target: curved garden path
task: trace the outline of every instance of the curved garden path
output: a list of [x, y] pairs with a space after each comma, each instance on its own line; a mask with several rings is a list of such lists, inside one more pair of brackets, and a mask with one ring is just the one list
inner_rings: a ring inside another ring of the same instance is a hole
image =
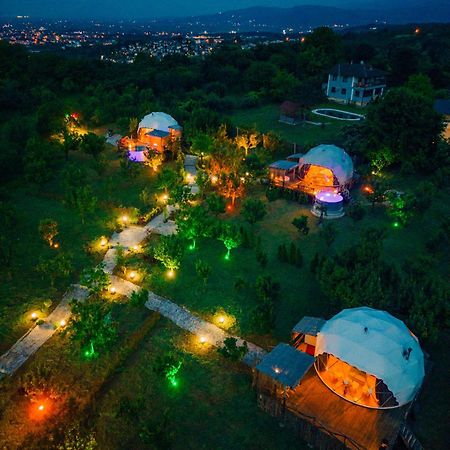
[[[83, 301], [89, 296], [86, 288], [78, 284], [73, 284], [66, 292], [61, 301], [42, 324], [36, 325], [26, 333], [5, 353], [0, 358], [0, 379], [6, 375], [12, 375], [61, 327], [61, 323], [67, 322], [70, 317], [70, 304], [72, 300]], [[132, 225], [126, 228], [122, 232], [112, 234], [110, 241], [111, 248], [106, 252], [103, 260], [105, 272], [110, 275], [111, 282], [119, 294], [129, 296], [141, 287], [112, 274], [116, 263], [116, 247], [119, 245], [127, 249], [141, 243], [151, 233], [168, 235], [176, 233], [176, 226], [174, 222], [165, 220], [165, 214], [160, 214], [150, 221], [143, 227]], [[185, 308], [178, 305], [153, 293], [149, 293], [149, 298], [145, 305], [149, 309], [160, 313], [182, 328], [196, 335], [205, 337], [208, 343], [217, 346], [222, 346], [225, 339], [232, 336], [218, 327], [195, 316]], [[190, 176], [188, 182], [192, 193], [198, 193], [198, 187], [195, 182], [197, 157], [192, 155], [185, 155], [185, 170]], [[266, 351], [251, 343], [247, 343], [249, 351], [244, 358], [245, 363], [253, 367]], [[173, 212], [174, 206], [167, 206], [167, 213]], [[243, 340], [237, 337], [238, 345], [242, 345]]]

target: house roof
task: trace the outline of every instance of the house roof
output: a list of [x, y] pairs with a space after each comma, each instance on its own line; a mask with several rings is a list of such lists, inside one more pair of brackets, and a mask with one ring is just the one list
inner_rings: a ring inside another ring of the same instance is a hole
[[285, 170], [289, 170], [297, 166], [298, 166], [298, 162], [284, 160], [280, 160], [273, 163], [269, 166], [269, 168]]
[[331, 69], [330, 74], [333, 75], [347, 77], [369, 78], [376, 77], [381, 77], [386, 75], [386, 72], [378, 69], [373, 68], [367, 64], [361, 63], [357, 64], [351, 63], [341, 63], [336, 65]]
[[308, 316], [305, 316], [293, 327], [292, 332], [298, 333], [309, 334], [307, 335], [317, 336], [317, 333], [321, 330], [322, 326], [326, 323], [326, 320], [321, 318]]
[[285, 343], [280, 343], [269, 353], [265, 355], [260, 363], [256, 367], [257, 370], [285, 386], [293, 389], [297, 386], [303, 377], [310, 368], [314, 362], [314, 357], [303, 352], [299, 351]]
[[175, 125], [170, 125], [168, 128], [170, 129], [177, 130], [181, 130], [184, 128], [178, 124]]
[[450, 99], [437, 99], [434, 104], [434, 110], [440, 114], [446, 115], [450, 115]]
[[169, 133], [165, 131], [159, 130], [154, 130], [147, 133], [146, 134], [150, 136], [157, 137], [161, 138], [166, 137], [170, 134]]

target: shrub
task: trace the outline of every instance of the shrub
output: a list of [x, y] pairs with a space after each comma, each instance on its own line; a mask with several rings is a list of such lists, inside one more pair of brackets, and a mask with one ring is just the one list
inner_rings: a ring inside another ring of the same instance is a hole
[[241, 359], [246, 354], [248, 350], [248, 346], [246, 341], [243, 342], [243, 345], [239, 346], [237, 344], [237, 339], [233, 337], [229, 337], [224, 340], [224, 346], [217, 349], [218, 353], [227, 358], [237, 361]]

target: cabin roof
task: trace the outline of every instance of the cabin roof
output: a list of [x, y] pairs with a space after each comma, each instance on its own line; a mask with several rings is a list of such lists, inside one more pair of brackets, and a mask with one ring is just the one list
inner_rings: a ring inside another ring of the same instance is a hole
[[321, 329], [324, 324], [325, 324], [326, 320], [321, 318], [308, 316], [305, 316], [293, 327], [292, 332], [299, 333], [307, 334], [313, 336], [317, 336], [317, 334]]
[[284, 160], [280, 160], [270, 164], [269, 168], [287, 170], [289, 170], [297, 166], [298, 164], [298, 162]]
[[265, 355], [260, 363], [256, 367], [257, 370], [285, 386], [293, 389], [297, 386], [305, 374], [310, 369], [314, 362], [314, 357], [297, 350], [289, 345], [284, 343], [280, 343], [269, 353]]
[[150, 136], [162, 138], [166, 137], [170, 134], [168, 132], [161, 130], [153, 130], [147, 133], [146, 134]]

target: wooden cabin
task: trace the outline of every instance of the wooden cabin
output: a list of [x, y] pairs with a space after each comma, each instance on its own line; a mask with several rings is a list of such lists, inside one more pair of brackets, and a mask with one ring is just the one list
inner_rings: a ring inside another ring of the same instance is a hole
[[326, 320], [321, 318], [305, 316], [293, 327], [292, 334], [291, 345], [295, 348], [314, 357], [317, 335], [323, 325], [325, 324]]
[[272, 184], [279, 186], [284, 187], [295, 182], [297, 178], [298, 168], [299, 167], [298, 162], [285, 160], [281, 160], [273, 163], [269, 166], [269, 179]]

